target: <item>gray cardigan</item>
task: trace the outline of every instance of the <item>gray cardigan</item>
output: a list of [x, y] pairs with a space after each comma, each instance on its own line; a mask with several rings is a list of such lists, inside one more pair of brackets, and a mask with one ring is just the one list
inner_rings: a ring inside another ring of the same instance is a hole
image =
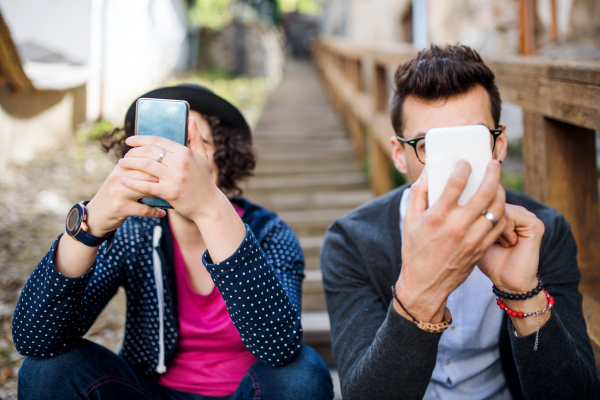
[[[401, 238], [399, 230], [399, 202], [405, 185], [367, 203], [334, 222], [327, 232], [321, 255], [321, 267], [328, 310], [330, 318], [333, 353], [339, 371], [344, 399], [422, 399], [435, 366], [440, 334], [427, 333], [421, 330], [413, 323], [397, 314], [391, 305], [391, 285], [395, 284], [401, 268]], [[506, 315], [499, 336], [501, 360], [507, 383], [515, 399], [600, 399], [600, 385], [582, 311], [582, 298], [577, 288], [581, 277], [576, 260], [577, 248], [568, 223], [558, 212], [523, 194], [507, 191], [507, 203], [521, 205], [537, 215], [544, 223], [546, 228], [541, 247], [539, 272], [547, 290], [556, 298], [556, 305], [547, 323], [540, 329], [538, 350], [534, 352], [535, 333], [525, 337], [515, 337], [514, 328]]]

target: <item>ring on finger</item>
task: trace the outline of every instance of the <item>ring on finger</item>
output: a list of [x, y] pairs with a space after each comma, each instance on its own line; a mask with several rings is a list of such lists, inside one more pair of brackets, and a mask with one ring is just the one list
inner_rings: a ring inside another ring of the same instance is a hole
[[492, 222], [493, 226], [495, 227], [498, 223], [499, 222], [492, 213], [485, 210], [482, 213], [483, 216], [491, 222]]
[[163, 150], [159, 156], [157, 160], [159, 163], [163, 163], [162, 162], [165, 156], [166, 152], [166, 151]]

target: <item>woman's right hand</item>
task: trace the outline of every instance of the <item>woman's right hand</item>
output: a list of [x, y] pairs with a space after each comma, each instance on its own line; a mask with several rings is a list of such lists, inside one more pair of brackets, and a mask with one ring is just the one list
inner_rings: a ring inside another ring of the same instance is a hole
[[147, 205], [137, 202], [138, 199], [147, 196], [141, 193], [123, 186], [121, 178], [131, 178], [151, 182], [158, 182], [158, 178], [141, 171], [124, 169], [117, 164], [94, 197], [86, 207], [88, 214], [88, 226], [90, 234], [97, 236], [103, 236], [114, 230], [118, 229], [125, 221], [128, 217], [133, 216], [156, 218], [160, 218], [166, 216], [166, 211]]

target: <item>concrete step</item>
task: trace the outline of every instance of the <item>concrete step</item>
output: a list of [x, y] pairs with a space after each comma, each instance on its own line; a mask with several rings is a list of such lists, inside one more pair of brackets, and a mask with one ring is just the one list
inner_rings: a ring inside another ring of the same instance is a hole
[[297, 141], [296, 140], [289, 142], [283, 141], [261, 145], [260, 147], [260, 151], [256, 151], [259, 158], [262, 154], [277, 152], [288, 152], [292, 150], [295, 152], [306, 152], [310, 153], [317, 152], [325, 153], [338, 152], [353, 152], [353, 146], [345, 140], [340, 144], [317, 140], [309, 138]]
[[327, 191], [323, 190], [319, 191], [306, 191], [298, 193], [256, 192], [248, 194], [249, 199], [269, 209], [279, 212], [290, 210], [314, 210], [328, 208], [348, 208], [353, 209], [373, 198], [373, 195], [370, 189], [357, 189], [353, 190], [346, 190], [342, 192], [336, 191]]
[[300, 237], [299, 241], [303, 251], [305, 260], [305, 270], [320, 270], [319, 262], [320, 252], [323, 242], [324, 237], [320, 236], [316, 236], [314, 237]]
[[356, 161], [340, 161], [340, 162], [326, 166], [310, 164], [280, 165], [265, 165], [259, 164], [254, 171], [254, 177], [289, 175], [308, 175], [324, 173], [351, 172], [361, 172], [363, 169], [360, 163]]
[[331, 223], [334, 220], [341, 217], [352, 210], [349, 208], [337, 208], [333, 209], [310, 210], [300, 211], [285, 211], [278, 214], [295, 232], [298, 237], [309, 236], [323, 236]]
[[303, 282], [302, 293], [302, 311], [326, 311], [326, 305], [322, 281], [322, 275], [320, 270], [306, 269], [305, 272], [305, 278]]
[[301, 319], [303, 330], [303, 342], [310, 346], [318, 352], [328, 366], [334, 366], [333, 356], [331, 350], [330, 324], [328, 315], [326, 311], [316, 312], [306, 312], [302, 311]]
[[337, 124], [329, 125], [325, 127], [319, 127], [303, 125], [287, 126], [282, 129], [281, 125], [273, 124], [269, 124], [265, 125], [259, 125], [256, 130], [256, 133], [252, 136], [255, 140], [279, 138], [291, 137], [294, 138], [310, 138], [314, 139], [335, 138], [346, 138], [348, 137], [345, 131]]
[[366, 189], [368, 186], [368, 180], [362, 172], [341, 172], [339, 173], [329, 173], [313, 174], [308, 176], [304, 175], [281, 176], [271, 177], [256, 177], [248, 181], [243, 184], [243, 189], [249, 196], [254, 193], [263, 194], [267, 192], [286, 193], [321, 191], [338, 191], [343, 190]]

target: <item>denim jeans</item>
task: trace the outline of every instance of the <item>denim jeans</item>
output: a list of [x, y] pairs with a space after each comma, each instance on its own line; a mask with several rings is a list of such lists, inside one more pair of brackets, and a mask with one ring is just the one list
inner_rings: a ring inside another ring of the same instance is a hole
[[27, 357], [19, 371], [18, 390], [18, 398], [23, 400], [36, 399], [121, 399], [132, 400], [136, 399], [169, 400], [214, 400], [221, 399], [234, 400], [265, 399], [305, 399], [316, 400], [333, 398], [333, 389], [330, 374], [324, 362], [312, 348], [304, 344], [295, 358], [283, 367], [275, 367], [256, 362], [246, 373], [235, 392], [231, 396], [221, 397], [212, 397], [173, 390], [160, 385], [137, 370], [124, 359], [105, 348], [87, 340], [82, 340], [80, 344], [66, 353], [50, 358]]

